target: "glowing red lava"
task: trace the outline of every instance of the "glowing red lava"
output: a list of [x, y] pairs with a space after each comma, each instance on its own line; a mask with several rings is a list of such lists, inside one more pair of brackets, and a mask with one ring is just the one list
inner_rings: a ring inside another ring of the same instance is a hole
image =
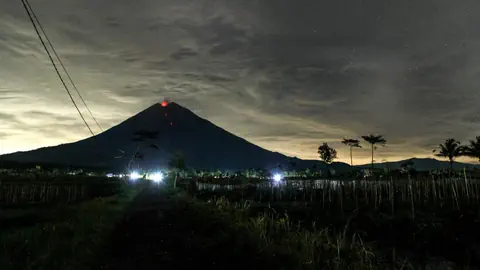
[[164, 107], [168, 106], [168, 102], [167, 101], [163, 101], [162, 103], [161, 101], [161, 106]]

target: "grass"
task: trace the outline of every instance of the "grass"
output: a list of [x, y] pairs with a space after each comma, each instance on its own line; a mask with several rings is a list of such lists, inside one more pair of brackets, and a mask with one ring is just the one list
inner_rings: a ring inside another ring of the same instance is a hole
[[370, 247], [364, 243], [360, 234], [355, 234], [350, 239], [346, 233], [336, 234], [327, 228], [316, 228], [308, 231], [292, 221], [286, 213], [276, 213], [274, 208], [255, 216], [249, 214], [250, 202], [238, 203], [232, 203], [224, 198], [203, 202], [192, 200], [192, 207], [197, 213], [195, 221], [199, 224], [218, 224], [215, 228], [223, 228], [218, 231], [219, 239], [228, 239], [230, 246], [238, 249], [245, 245], [256, 250], [259, 256], [262, 256], [269, 266], [279, 269], [385, 269], [385, 267], [376, 267], [376, 259]]
[[380, 182], [348, 183], [344, 186], [326, 185], [314, 189], [309, 181], [303, 183], [301, 191], [288, 185], [278, 187], [237, 190], [197, 191], [195, 196], [228, 217], [224, 219], [251, 236], [252, 241], [257, 241], [259, 250], [269, 250], [274, 253], [282, 252], [293, 258], [297, 263], [293, 269], [376, 269], [411, 269], [418, 267], [435, 269], [434, 263], [445, 265], [454, 263], [458, 267], [479, 266], [480, 236], [479, 195], [478, 183], [465, 177], [457, 179], [424, 179], [420, 181], [409, 180], [401, 182], [386, 181]]
[[[99, 264], [102, 269], [196, 269], [245, 269], [290, 269], [281, 265], [274, 258], [270, 261], [277, 264], [268, 264], [264, 253], [258, 250], [255, 245], [247, 240], [242, 232], [239, 233], [226, 217], [214, 207], [192, 199], [182, 193], [175, 192], [167, 188], [156, 189], [152, 188], [144, 190], [137, 198], [133, 206], [111, 236], [112, 241], [104, 248], [105, 253], [100, 256]], [[268, 267], [273, 265], [277, 267]]]
[[90, 269], [104, 259], [104, 265], [123, 266], [135, 267], [140, 262], [152, 267], [161, 266], [168, 269], [167, 265], [185, 266], [186, 264], [211, 266], [212, 260], [218, 266], [230, 266], [234, 269], [248, 269], [252, 265], [269, 269], [443, 269], [454, 262], [454, 267], [480, 266], [475, 254], [480, 250], [480, 218], [478, 214], [480, 190], [477, 183], [465, 177], [461, 179], [428, 179], [421, 181], [351, 183], [344, 186], [329, 184], [313, 188], [314, 181], [303, 182], [301, 191], [290, 185], [256, 189], [251, 187], [241, 190], [207, 192], [189, 188], [194, 198], [170, 188], [147, 188], [137, 199], [123, 221], [116, 224], [126, 205], [142, 185], [129, 189], [117, 196], [96, 199], [73, 205], [41, 206], [2, 210], [0, 214], [0, 264], [2, 269]]
[[63, 205], [36, 207], [31, 208], [2, 210], [0, 217], [0, 263], [2, 270], [15, 269], [88, 269], [96, 253], [115, 226], [116, 221], [122, 216], [125, 207], [137, 193], [138, 188], [124, 187], [123, 191], [116, 195], [109, 197], [99, 198], [73, 205]]
[[[271, 269], [393, 269], [456, 269], [462, 265], [434, 256], [423, 258], [423, 261], [415, 261], [399, 251], [392, 260], [389, 248], [385, 249], [374, 242], [365, 240], [366, 234], [359, 231], [352, 231], [351, 223], [354, 223], [355, 215], [350, 216], [342, 230], [336, 230], [329, 226], [319, 226], [314, 223], [307, 226], [291, 219], [287, 213], [279, 213], [273, 207], [259, 214], [252, 215], [250, 202], [230, 202], [223, 197], [205, 202], [193, 199], [189, 208], [194, 211], [193, 220], [196, 228], [209, 227], [217, 233], [216, 240], [232, 247], [232, 252], [246, 247], [257, 250], [257, 255], [263, 257], [266, 265]], [[413, 244], [410, 251], [415, 252], [416, 248]], [[465, 264], [461, 269], [470, 269]]]

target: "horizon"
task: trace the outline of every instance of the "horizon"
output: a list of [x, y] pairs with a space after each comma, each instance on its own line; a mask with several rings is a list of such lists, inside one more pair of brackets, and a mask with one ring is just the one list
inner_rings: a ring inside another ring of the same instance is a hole
[[[402, 161], [410, 159], [432, 159], [440, 161], [445, 161], [447, 160], [431, 155], [429, 156], [415, 156], [397, 159], [393, 159], [389, 160], [385, 159], [379, 160], [375, 160], [375, 163], [379, 163], [396, 162]], [[135, 114], [127, 118], [115, 125], [104, 130], [104, 132], [113, 127], [120, 124], [130, 118], [137, 115], [143, 111], [148, 109], [157, 105], [161, 107], [163, 102], [158, 101], [152, 104], [139, 111]], [[464, 157], [459, 157], [455, 159], [455, 162], [461, 163], [465, 163], [475, 165], [480, 164], [479, 162], [470, 158]], [[315, 160], [322, 161], [318, 158], [302, 158], [298, 156], [291, 155], [263, 147], [261, 145], [257, 145], [267, 150], [280, 153], [290, 157], [296, 157], [303, 160]], [[361, 162], [356, 163], [354, 162], [353, 166], [366, 166], [371, 164], [371, 157], [366, 157], [363, 163]], [[345, 156], [344, 158], [341, 157], [334, 160], [334, 162], [342, 162], [350, 165], [349, 156]], [[356, 148], [354, 152], [366, 151], [370, 153], [369, 145], [366, 145], [367, 147], [363, 147], [366, 143], [364, 140], [361, 149]], [[338, 142], [337, 144], [346, 149], [347, 150], [336, 149], [340, 153], [344, 152], [344, 155], [349, 155], [348, 147]], [[172, 103], [174, 103], [181, 107], [190, 111], [195, 114], [195, 112], [189, 109], [174, 101], [169, 100], [167, 106]], [[4, 154], [8, 154], [18, 152], [27, 152], [38, 148], [30, 149], [16, 151], [8, 153], [4, 153], [0, 152], [0, 156]], [[68, 143], [73, 143], [79, 141], [63, 142], [59, 144], [38, 147], [41, 148], [55, 146]], [[3, 149], [3, 142], [0, 138], [0, 144]], [[376, 150], [376, 155], [379, 156], [380, 151]], [[362, 160], [355, 157], [355, 161]], [[239, 136], [227, 130], [226, 130], [236, 136]], [[256, 144], [250, 141], [247, 139], [250, 143]], [[79, 139], [82, 140], [89, 137]], [[332, 147], [335, 143], [331, 143]], [[223, 127], [219, 126], [220, 128], [224, 129]], [[95, 135], [102, 134], [99, 133]], [[206, 119], [207, 120], [211, 122], [210, 120]]]
[[[480, 35], [474, 27], [480, 23], [480, 16], [475, 16], [480, 3], [470, 2], [455, 3], [430, 0], [412, 3], [376, 3], [329, 1], [314, 3], [263, 1], [253, 3], [215, 2], [208, 0], [175, 2], [144, 0], [134, 4], [125, 0], [111, 2], [50, 0], [49, 2], [31, 1], [32, 6], [90, 110], [105, 131], [157, 101], [167, 99], [175, 101], [222, 128], [265, 149], [304, 159], [318, 159], [317, 147], [325, 141], [339, 152], [337, 161], [350, 163], [348, 149], [339, 142], [344, 138], [358, 138], [370, 134], [383, 134], [388, 146], [378, 148], [375, 159], [377, 163], [416, 157], [433, 158], [432, 151], [451, 136], [465, 144], [480, 134], [478, 76]], [[21, 4], [14, 1], [0, 0], [0, 34], [1, 78], [0, 97], [4, 105], [0, 111], [2, 154], [23, 151], [77, 141], [88, 137], [89, 133], [65, 92]], [[72, 96], [94, 133], [100, 131], [74, 91]], [[370, 151], [364, 148], [354, 150], [354, 164], [370, 163]], [[476, 164], [478, 160], [462, 157], [457, 161]]]

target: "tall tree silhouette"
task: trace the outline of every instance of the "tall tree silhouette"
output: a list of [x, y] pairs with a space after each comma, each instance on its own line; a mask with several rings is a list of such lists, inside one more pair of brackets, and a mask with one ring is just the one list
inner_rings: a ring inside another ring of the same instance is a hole
[[453, 170], [453, 163], [455, 159], [456, 158], [461, 156], [465, 154], [465, 147], [460, 144], [460, 142], [452, 138], [448, 138], [443, 144], [439, 144], [439, 149], [438, 153], [437, 150], [433, 150], [433, 153], [435, 153], [435, 156], [439, 157], [448, 158], [450, 165], [450, 172], [454, 171]]
[[329, 165], [337, 158], [337, 152], [334, 148], [330, 147], [327, 143], [323, 143], [323, 144], [319, 146], [318, 151], [319, 156], [320, 154], [320, 159], [323, 161], [327, 164], [327, 171], [328, 175], [330, 173], [329, 169]]
[[185, 170], [186, 168], [186, 164], [183, 155], [179, 154], [175, 154], [171, 159], [169, 162], [169, 166], [171, 170], [172, 170], [174, 174], [174, 178], [173, 187], [176, 188], [176, 187], [178, 176], [180, 172]]
[[410, 176], [415, 170], [415, 165], [414, 161], [410, 159], [405, 161], [400, 164], [401, 172], [406, 173], [408, 173]]
[[[159, 132], [155, 131], [139, 130], [141, 131], [136, 131], [133, 135], [131, 140], [137, 144], [137, 146], [132, 155], [127, 165], [127, 170], [130, 171], [132, 165], [135, 160], [144, 160], [144, 154], [142, 153], [142, 149], [149, 148], [159, 150], [159, 147], [153, 142], [158, 138]], [[127, 154], [124, 150], [120, 149], [116, 149], [122, 154], [116, 157], [114, 158], [126, 158]]]
[[385, 145], [387, 141], [385, 139], [382, 135], [375, 135], [371, 134], [366, 136], [361, 136], [363, 139], [371, 145], [371, 169], [373, 174], [374, 164], [374, 150], [376, 149], [376, 145], [380, 145], [383, 146]]
[[477, 135], [476, 140], [471, 140], [469, 141], [469, 145], [465, 147], [464, 155], [469, 157], [476, 158], [480, 161], [480, 136], [478, 136]]
[[357, 148], [361, 148], [361, 146], [359, 140], [353, 139], [343, 139], [342, 143], [345, 145], [349, 146], [350, 150], [351, 166], [353, 166], [353, 157], [352, 150], [354, 147]]

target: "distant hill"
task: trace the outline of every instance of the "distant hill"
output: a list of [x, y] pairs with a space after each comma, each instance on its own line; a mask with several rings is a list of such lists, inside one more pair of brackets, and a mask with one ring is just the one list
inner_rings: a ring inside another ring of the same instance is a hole
[[[375, 168], [401, 169], [401, 164], [408, 161], [412, 161], [415, 169], [419, 171], [422, 171], [438, 169], [449, 169], [451, 164], [447, 161], [441, 161], [436, 159], [430, 158], [412, 158], [408, 159], [399, 161], [379, 163], [375, 163]], [[476, 168], [480, 169], [480, 165], [477, 165], [468, 163], [454, 162], [452, 167], [455, 169], [472, 168]], [[371, 164], [366, 164], [362, 165], [355, 166], [358, 168], [370, 168]]]
[[[14, 153], [0, 156], [0, 160], [27, 163], [45, 163], [78, 166], [110, 168], [114, 170], [123, 170], [138, 147], [142, 145], [139, 152], [144, 156], [142, 160], [135, 161], [134, 165], [145, 169], [150, 168], [166, 167], [173, 154], [179, 153], [183, 155], [188, 166], [198, 169], [209, 169], [238, 170], [250, 168], [264, 168], [268, 169], [277, 168], [280, 164], [287, 168], [290, 162], [294, 161], [296, 169], [313, 168], [322, 169], [326, 167], [324, 163], [313, 160], [304, 160], [288, 157], [282, 154], [264, 149], [228, 132], [179, 105], [172, 102], [165, 106], [157, 103], [100, 134], [77, 142], [42, 148], [30, 151]], [[144, 133], [158, 133], [158, 137], [144, 142], [133, 141], [137, 132]], [[338, 171], [350, 170], [350, 166], [344, 163], [336, 162], [330, 166]], [[159, 149], [154, 148], [149, 145], [156, 145]]]

